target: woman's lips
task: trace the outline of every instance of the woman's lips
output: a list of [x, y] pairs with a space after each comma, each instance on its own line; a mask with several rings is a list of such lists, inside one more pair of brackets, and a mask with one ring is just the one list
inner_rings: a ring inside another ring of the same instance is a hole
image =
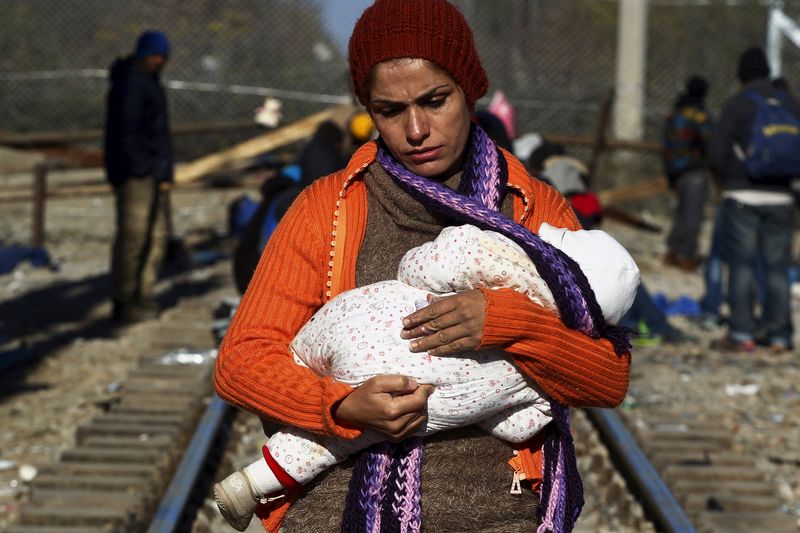
[[407, 157], [414, 163], [419, 164], [429, 162], [438, 159], [444, 147], [440, 146], [437, 147], [420, 151], [411, 152], [407, 153]]

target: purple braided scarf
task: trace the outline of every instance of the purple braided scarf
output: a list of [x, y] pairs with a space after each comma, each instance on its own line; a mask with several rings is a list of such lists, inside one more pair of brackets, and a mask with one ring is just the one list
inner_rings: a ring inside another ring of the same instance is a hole
[[[524, 249], [551, 290], [562, 320], [567, 326], [594, 338], [605, 337], [612, 342], [618, 355], [630, 352], [629, 338], [622, 329], [607, 326], [590, 285], [578, 265], [565, 254], [501, 213], [500, 208], [507, 189], [507, 164], [500, 151], [481, 128], [473, 123], [463, 175], [457, 192], [440, 183], [414, 174], [397, 162], [381, 142], [377, 160], [404, 190], [427, 207], [458, 223], [467, 223], [505, 235]], [[365, 451], [358, 460], [350, 483], [342, 530], [349, 532], [421, 531], [421, 510], [419, 476], [422, 454], [422, 438], [414, 437], [396, 445], [380, 444]], [[551, 399], [553, 428], [544, 446], [544, 462], [541, 498], [537, 513], [540, 521], [539, 532], [566, 532], [572, 530], [583, 506], [583, 487], [578, 471], [569, 422], [569, 408]]]

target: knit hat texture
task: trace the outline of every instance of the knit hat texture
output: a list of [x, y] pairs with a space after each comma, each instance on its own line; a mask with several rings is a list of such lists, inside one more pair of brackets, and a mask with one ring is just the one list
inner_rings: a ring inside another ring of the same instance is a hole
[[460, 11], [446, 0], [376, 0], [374, 4], [366, 9], [356, 24], [349, 42], [349, 65], [355, 93], [359, 101], [365, 106], [368, 100], [367, 78], [372, 68], [382, 61], [399, 58], [422, 58], [437, 64], [450, 74], [464, 92], [468, 105], [472, 109], [476, 100], [485, 94], [488, 88], [488, 81], [475, 47], [472, 32]]
[[140, 59], [152, 55], [158, 55], [169, 56], [170, 46], [167, 36], [163, 32], [157, 31], [144, 31], [139, 37], [137, 41], [135, 52], [136, 57]]
[[738, 79], [743, 83], [758, 79], [764, 79], [770, 77], [770, 70], [765, 53], [760, 47], [750, 47], [741, 54], [739, 61], [737, 75]]

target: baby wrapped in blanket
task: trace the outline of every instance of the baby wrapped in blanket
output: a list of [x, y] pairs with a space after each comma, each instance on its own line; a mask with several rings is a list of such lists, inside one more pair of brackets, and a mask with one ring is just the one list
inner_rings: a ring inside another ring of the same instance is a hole
[[[289, 347], [296, 362], [355, 388], [374, 375], [401, 374], [436, 388], [428, 400], [428, 420], [420, 434], [427, 434], [473, 424], [499, 438], [516, 444], [532, 438], [550, 421], [549, 398], [536, 384], [518, 371], [503, 351], [483, 350], [439, 357], [409, 351], [409, 341], [401, 338], [402, 319], [427, 304], [428, 295], [443, 295], [481, 287], [493, 289], [510, 288], [525, 294], [534, 302], [557, 312], [551, 292], [524, 250], [506, 236], [469, 225], [444, 228], [436, 239], [408, 251], [399, 264], [397, 280], [384, 281], [344, 292], [323, 306], [301, 329]], [[625, 248], [603, 231], [570, 231], [543, 224], [538, 235], [570, 256], [581, 267], [609, 324], [616, 324], [631, 305], [639, 280], [639, 270]], [[304, 484], [349, 455], [386, 439], [381, 434], [368, 430], [354, 440], [326, 437], [288, 426], [270, 436], [267, 446], [270, 456], [296, 482]], [[245, 468], [249, 481], [259, 486], [261, 495], [281, 489], [269, 475], [264, 458]]]

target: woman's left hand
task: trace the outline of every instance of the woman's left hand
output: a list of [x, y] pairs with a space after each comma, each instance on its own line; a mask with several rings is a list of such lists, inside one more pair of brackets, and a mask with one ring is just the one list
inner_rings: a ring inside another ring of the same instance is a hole
[[411, 339], [410, 348], [412, 352], [427, 352], [431, 355], [439, 356], [477, 349], [482, 338], [487, 303], [482, 291], [473, 289], [450, 296], [442, 297], [428, 296], [429, 305], [409, 315], [403, 319], [404, 328], [400, 336], [405, 339]]

